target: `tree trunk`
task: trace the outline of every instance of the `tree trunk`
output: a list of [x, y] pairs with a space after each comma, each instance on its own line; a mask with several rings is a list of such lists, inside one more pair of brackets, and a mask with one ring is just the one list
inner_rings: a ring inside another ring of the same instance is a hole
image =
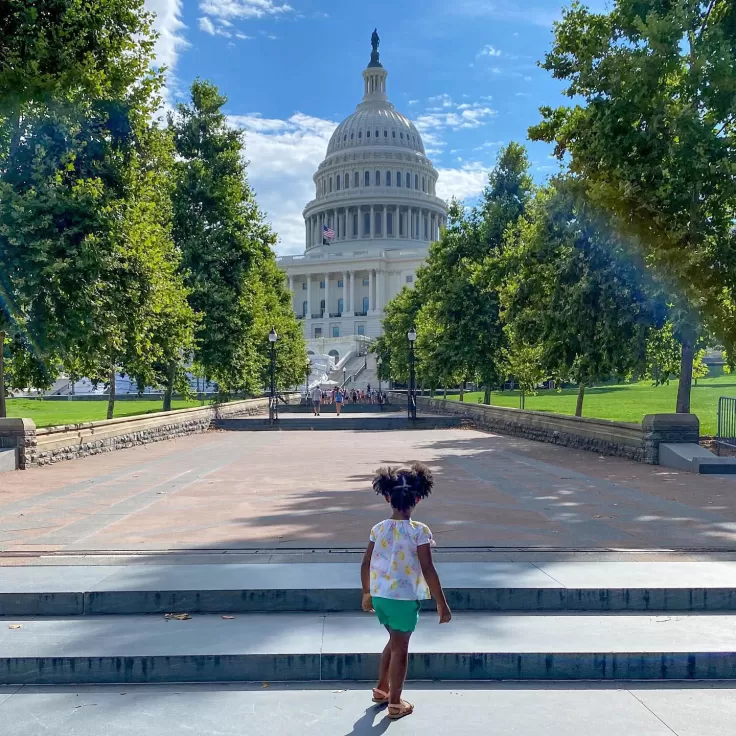
[[486, 386], [485, 388], [484, 397], [484, 404], [489, 405], [490, 405], [491, 401], [491, 390], [490, 386]]
[[7, 415], [7, 411], [5, 393], [4, 358], [4, 345], [6, 332], [0, 330], [0, 418], [5, 418]]
[[520, 393], [519, 397], [520, 401], [519, 407], [522, 411], [525, 407], [525, 395], [524, 391], [520, 389]]
[[447, 397], [447, 388], [445, 385], [443, 388], [443, 397], [446, 401]]
[[167, 372], [167, 381], [163, 399], [163, 411], [170, 411], [172, 402], [173, 389], [176, 372], [176, 363], [172, 362]]
[[463, 402], [464, 400], [464, 395], [466, 383], [464, 380], [461, 385], [460, 390], [459, 401]]
[[114, 413], [116, 384], [116, 371], [114, 367], [110, 370], [109, 379], [110, 383], [109, 390], [109, 395], [106, 418], [109, 420], [113, 418]]
[[584, 400], [585, 386], [584, 384], [580, 384], [579, 387], [576, 406], [575, 417], [582, 417], [583, 401]]
[[694, 356], [694, 341], [689, 334], [683, 337], [682, 341], [681, 360], [681, 369], [678, 387], [676, 413], [690, 413], [690, 398], [692, 379]]

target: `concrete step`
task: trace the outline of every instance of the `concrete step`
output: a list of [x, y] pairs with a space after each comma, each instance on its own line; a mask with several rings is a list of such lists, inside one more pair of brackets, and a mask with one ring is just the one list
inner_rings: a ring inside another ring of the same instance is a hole
[[[177, 612], [203, 613], [302, 612], [358, 612], [360, 605], [359, 563], [288, 563], [280, 564], [236, 564], [96, 566], [46, 567], [0, 567], [0, 616], [64, 616], [138, 614]], [[458, 611], [586, 612], [736, 612], [736, 562], [582, 562], [530, 563], [446, 563], [436, 565], [452, 609]]]
[[[402, 413], [406, 414], [407, 409], [406, 405], [390, 404], [384, 405], [382, 413], [379, 405], [345, 403], [342, 409], [342, 414], [360, 414]], [[311, 406], [299, 404], [300, 405], [285, 405], [279, 407], [279, 415], [290, 415], [294, 414], [303, 415], [313, 415], [313, 410]], [[321, 414], [335, 414], [336, 412], [334, 404], [323, 404], [321, 407]]]
[[419, 430], [453, 428], [461, 426], [460, 417], [422, 415], [414, 422], [399, 413], [369, 414], [336, 417], [333, 410], [326, 414], [318, 417], [300, 416], [287, 413], [280, 415], [278, 421], [272, 424], [267, 418], [258, 417], [226, 418], [218, 419], [215, 424], [217, 429], [235, 431], [339, 431], [343, 430], [362, 431], [382, 431], [414, 429]]
[[[217, 614], [194, 615], [188, 621], [159, 616], [112, 616], [45, 619], [16, 618], [0, 620], [0, 685], [43, 684], [265, 681], [369, 681], [375, 678], [380, 654], [386, 642], [386, 632], [372, 614], [281, 614], [241, 614], [229, 619]], [[539, 615], [535, 614], [457, 613], [449, 625], [438, 626], [435, 613], [424, 612], [410, 646], [409, 680], [651, 680], [736, 679], [736, 615], [712, 614], [658, 616], [645, 614], [587, 615], [583, 614]]]
[[0, 473], [15, 471], [17, 468], [17, 449], [0, 449]]
[[659, 465], [698, 474], [736, 474], [736, 457], [718, 457], [705, 448], [695, 443], [666, 443], [659, 446]]
[[405, 695], [415, 706], [415, 713], [397, 723], [389, 723], [385, 707], [370, 703], [372, 683], [269, 683], [266, 688], [261, 682], [251, 684], [129, 686], [21, 687], [0, 695], [5, 736], [90, 736], [102, 733], [117, 736], [215, 736], [368, 736], [387, 732], [394, 736], [423, 736], [434, 732], [469, 735], [496, 734], [506, 736], [719, 736], [736, 733], [736, 689], [727, 683], [460, 683], [450, 688], [444, 683], [411, 683]]

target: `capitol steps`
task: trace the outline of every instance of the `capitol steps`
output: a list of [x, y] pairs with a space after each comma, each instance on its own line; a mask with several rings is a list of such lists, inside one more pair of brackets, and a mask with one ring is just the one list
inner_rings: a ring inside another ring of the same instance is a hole
[[352, 413], [337, 417], [334, 411], [334, 407], [330, 406], [328, 412], [318, 417], [306, 415], [306, 416], [287, 413], [280, 414], [277, 420], [271, 423], [268, 418], [258, 417], [226, 418], [216, 419], [215, 429], [234, 431], [377, 431], [443, 429], [461, 427], [460, 417], [421, 415], [414, 422], [399, 412], [387, 412], [372, 414], [357, 415]]
[[[386, 634], [373, 616], [360, 611], [357, 563], [268, 564], [156, 565], [0, 568], [0, 685], [41, 684], [284, 681], [360, 681], [373, 679]], [[409, 679], [462, 680], [736, 680], [736, 563], [727, 562], [465, 563], [439, 563], [438, 568], [455, 615], [451, 624], [440, 626], [431, 605], [425, 605], [411, 648]]]

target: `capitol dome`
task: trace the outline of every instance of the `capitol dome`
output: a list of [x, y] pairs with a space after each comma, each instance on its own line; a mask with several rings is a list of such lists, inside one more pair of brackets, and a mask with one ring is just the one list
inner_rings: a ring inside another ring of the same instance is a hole
[[[388, 73], [380, 61], [378, 52], [379, 38], [375, 31], [372, 40], [373, 50], [369, 65], [362, 73], [363, 96], [355, 111], [338, 125], [329, 142], [325, 157], [314, 176], [315, 197], [304, 209], [306, 232], [306, 250], [315, 254], [332, 252], [345, 241], [371, 249], [387, 248], [389, 241], [413, 240], [415, 246], [426, 246], [438, 238], [446, 216], [445, 202], [436, 196], [437, 172], [427, 157], [420, 133], [412, 122], [396, 110], [388, 98], [386, 82]], [[405, 244], [393, 243], [391, 247]]]

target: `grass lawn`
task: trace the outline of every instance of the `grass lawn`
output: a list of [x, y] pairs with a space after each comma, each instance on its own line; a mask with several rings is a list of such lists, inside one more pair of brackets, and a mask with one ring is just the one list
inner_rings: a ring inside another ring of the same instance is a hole
[[[7, 403], [7, 413], [9, 417], [22, 417], [32, 419], [38, 427], [80, 423], [106, 419], [107, 400], [84, 401], [46, 401], [42, 399], [9, 399]], [[114, 414], [115, 418], [159, 412], [162, 410], [162, 402], [158, 400], [123, 400], [116, 402]], [[173, 400], [172, 409], [200, 406], [200, 401]]]
[[[674, 412], [676, 403], [677, 381], [673, 380], [669, 385], [653, 386], [650, 381], [590, 388], [586, 390], [583, 407], [583, 416], [633, 422], [640, 422], [645, 414]], [[736, 374], [700, 379], [692, 389], [691, 410], [699, 416], [701, 436], [716, 434], [718, 398], [722, 396], [736, 397]], [[577, 395], [576, 387], [562, 390], [542, 390], [535, 396], [526, 396], [525, 408], [529, 410], [546, 411], [574, 415]], [[519, 408], [519, 391], [493, 392], [491, 404]], [[482, 392], [465, 393], [465, 401], [476, 403], [484, 397]], [[459, 395], [455, 394], [447, 397], [457, 399]]]

